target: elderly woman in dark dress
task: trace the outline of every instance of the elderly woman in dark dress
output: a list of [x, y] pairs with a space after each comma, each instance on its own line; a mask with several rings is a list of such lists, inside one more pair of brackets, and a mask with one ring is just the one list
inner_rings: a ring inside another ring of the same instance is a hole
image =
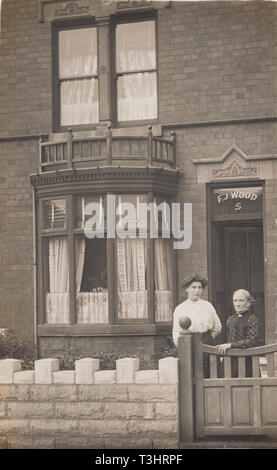
[[[229, 348], [239, 348], [237, 349], [253, 347], [257, 346], [259, 335], [259, 326], [257, 317], [251, 310], [251, 302], [252, 300], [251, 295], [247, 290], [239, 289], [233, 295], [233, 302], [236, 313], [234, 315], [230, 316], [227, 322], [227, 343], [221, 344], [217, 346], [220, 353], [224, 354]], [[252, 366], [251, 357], [246, 357], [246, 376], [252, 376]], [[232, 357], [232, 376], [236, 377], [238, 373], [237, 360]]]

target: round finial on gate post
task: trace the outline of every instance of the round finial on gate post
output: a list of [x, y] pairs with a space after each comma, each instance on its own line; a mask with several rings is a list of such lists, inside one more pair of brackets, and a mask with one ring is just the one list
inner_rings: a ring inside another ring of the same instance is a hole
[[179, 324], [183, 329], [188, 330], [188, 329], [191, 325], [191, 319], [187, 316], [183, 316], [181, 319], [180, 317]]

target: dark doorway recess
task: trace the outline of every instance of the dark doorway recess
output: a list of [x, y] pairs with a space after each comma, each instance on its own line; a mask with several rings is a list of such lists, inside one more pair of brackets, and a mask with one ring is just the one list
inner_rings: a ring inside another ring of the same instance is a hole
[[263, 229], [263, 205], [262, 200], [263, 188], [260, 182], [259, 186], [249, 185], [241, 187], [235, 185], [222, 189], [217, 185], [210, 188], [210, 193], [208, 210], [209, 232], [209, 277], [210, 297], [222, 322], [222, 332], [217, 342], [226, 342], [226, 324], [228, 317], [234, 313], [232, 299], [234, 291], [241, 288], [246, 289], [251, 293], [255, 300], [251, 308], [258, 317], [260, 325], [260, 337], [259, 344], [264, 344], [265, 336], [265, 310], [264, 287], [264, 252]]

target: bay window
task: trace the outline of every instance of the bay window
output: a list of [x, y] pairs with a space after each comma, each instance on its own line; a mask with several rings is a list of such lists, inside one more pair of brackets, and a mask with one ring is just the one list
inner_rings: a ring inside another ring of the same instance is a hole
[[[157, 238], [151, 238], [148, 224], [150, 211], [142, 212], [140, 208], [143, 202], [146, 207], [150, 200], [159, 204], [167, 199], [150, 193], [138, 194], [113, 194], [116, 209], [115, 222], [115, 238], [108, 238], [107, 233], [107, 194], [91, 194], [82, 195], [68, 194], [62, 197], [42, 197], [39, 204], [40, 218], [40, 254], [42, 279], [40, 279], [42, 324], [59, 325], [105, 325], [137, 322], [144, 323], [171, 322], [172, 318], [173, 304], [173, 267], [174, 261], [170, 229], [166, 239], [162, 237], [162, 220], [168, 223], [166, 212], [159, 209], [155, 214], [157, 225]], [[100, 210], [97, 216], [99, 224], [103, 229], [99, 237], [89, 238], [84, 234], [84, 227], [89, 217], [85, 208], [92, 202], [99, 204]], [[126, 228], [126, 207], [133, 207], [133, 212], [128, 213], [128, 238], [125, 233]]]

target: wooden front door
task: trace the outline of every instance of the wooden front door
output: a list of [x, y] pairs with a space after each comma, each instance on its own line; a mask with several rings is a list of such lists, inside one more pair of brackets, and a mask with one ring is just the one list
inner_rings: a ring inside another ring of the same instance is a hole
[[234, 313], [232, 298], [234, 291], [241, 288], [249, 291], [255, 299], [252, 307], [259, 320], [261, 332], [260, 337], [260, 344], [264, 343], [264, 266], [263, 237], [262, 224], [248, 224], [242, 222], [238, 223], [222, 223], [216, 227], [216, 235], [215, 286], [215, 305], [222, 322], [223, 330], [218, 342], [226, 341], [226, 322], [229, 316]]

